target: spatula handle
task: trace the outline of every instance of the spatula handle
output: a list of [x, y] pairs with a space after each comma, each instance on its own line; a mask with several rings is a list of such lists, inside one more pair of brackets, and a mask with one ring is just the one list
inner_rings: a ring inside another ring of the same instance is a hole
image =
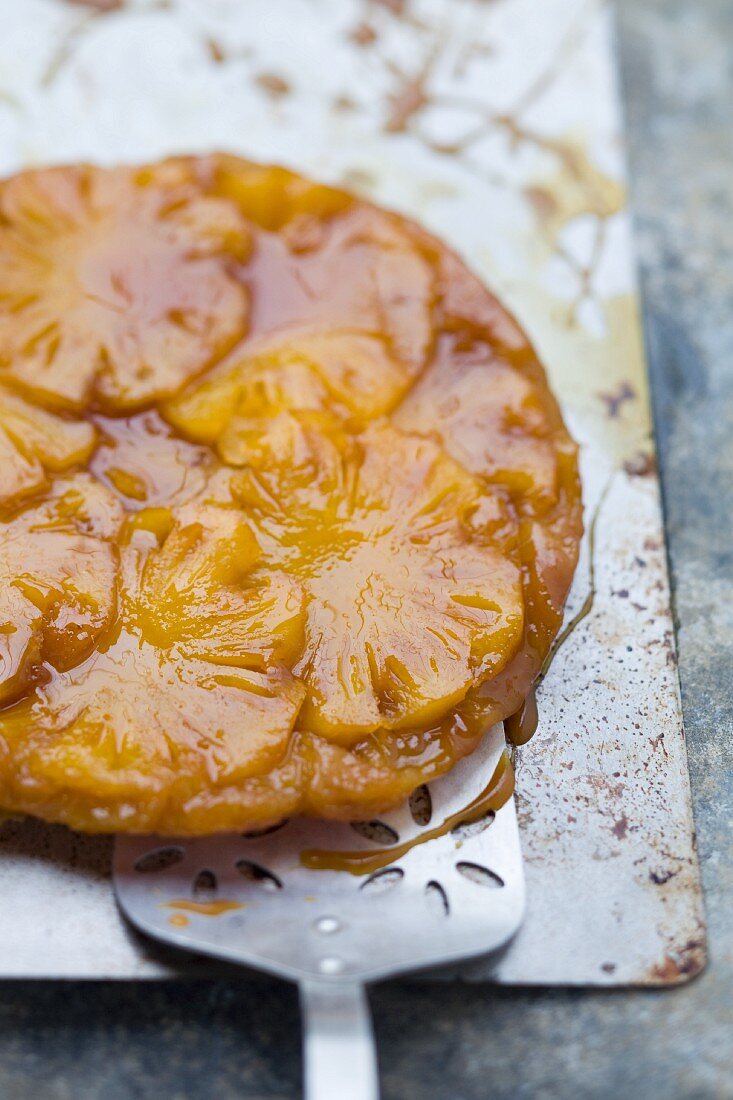
[[303, 1028], [305, 1100], [380, 1100], [375, 1046], [368, 1000], [364, 986], [358, 983], [307, 979], [300, 983], [300, 993]]

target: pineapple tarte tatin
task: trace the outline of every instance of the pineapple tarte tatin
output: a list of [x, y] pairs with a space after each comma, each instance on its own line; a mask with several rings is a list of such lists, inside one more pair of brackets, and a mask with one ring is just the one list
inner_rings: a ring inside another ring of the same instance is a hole
[[445, 246], [410, 221], [285, 170], [218, 155], [115, 170], [81, 166], [24, 172], [0, 185], [0, 806], [85, 830], [194, 834], [264, 826], [296, 812], [349, 820], [382, 812], [473, 750], [489, 726], [518, 710], [559, 628], [582, 528], [577, 455], [535, 353], [514, 319]]

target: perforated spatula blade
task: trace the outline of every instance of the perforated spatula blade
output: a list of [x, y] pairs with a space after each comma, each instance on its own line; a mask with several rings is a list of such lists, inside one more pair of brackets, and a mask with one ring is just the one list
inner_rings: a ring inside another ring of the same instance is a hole
[[[365, 827], [296, 819], [262, 835], [243, 834], [184, 840], [156, 837], [117, 837], [114, 868], [115, 893], [124, 915], [141, 931], [168, 944], [271, 972], [299, 984], [303, 1011], [306, 1097], [310, 1100], [374, 1100], [378, 1094], [374, 1047], [364, 983], [401, 972], [446, 964], [494, 952], [507, 943], [520, 925], [524, 907], [524, 880], [513, 799], [476, 822], [414, 847], [397, 859], [401, 842], [426, 832], [470, 802], [490, 780], [504, 747], [502, 727], [493, 729], [479, 750], [407, 807]], [[394, 845], [397, 858], [371, 873], [359, 876], [343, 871], [311, 870], [301, 864], [301, 853], [309, 849], [387, 851]]]

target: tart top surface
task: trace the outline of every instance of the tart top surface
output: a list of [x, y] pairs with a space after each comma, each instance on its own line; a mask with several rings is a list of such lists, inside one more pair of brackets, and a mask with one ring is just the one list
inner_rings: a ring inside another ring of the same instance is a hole
[[296, 812], [351, 818], [386, 809], [473, 749], [489, 725], [518, 709], [559, 627], [582, 528], [576, 454], [535, 353], [515, 322], [445, 246], [406, 219], [286, 171], [225, 156], [174, 159], [145, 168], [69, 167], [22, 173], [0, 186], [0, 805], [85, 829], [200, 833], [262, 825]]

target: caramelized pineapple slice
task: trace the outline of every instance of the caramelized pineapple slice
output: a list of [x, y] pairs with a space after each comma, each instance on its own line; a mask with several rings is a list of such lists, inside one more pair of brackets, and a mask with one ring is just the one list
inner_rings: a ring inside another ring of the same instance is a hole
[[[261, 552], [258, 542], [238, 511], [212, 504], [198, 504], [189, 509], [190, 521], [175, 522], [165, 509], [144, 510], [135, 517], [130, 551], [139, 564], [139, 582], [129, 575], [129, 562], [126, 562], [128, 605], [126, 620], [138, 627], [145, 641], [188, 658], [195, 657], [219, 665], [264, 670], [274, 663], [293, 664], [303, 649], [304, 614], [302, 589], [282, 572], [260, 567]], [[161, 544], [141, 555], [140, 545], [150, 545], [150, 534]]]
[[558, 439], [544, 392], [528, 377], [495, 356], [486, 344], [467, 354], [453, 349], [450, 356], [439, 356], [434, 364], [418, 382], [396, 414], [394, 422], [409, 430], [439, 433], [447, 449], [465, 468], [489, 481], [507, 488], [515, 505], [521, 512], [535, 514], [556, 504], [558, 496]]
[[[428, 363], [433, 345], [432, 314], [436, 299], [435, 275], [422, 246], [422, 239], [395, 217], [325, 188], [311, 187], [280, 169], [240, 168], [238, 179], [230, 166], [219, 188], [236, 199], [244, 213], [279, 233], [261, 234], [246, 274], [252, 297], [252, 337], [205, 378], [165, 405], [165, 417], [191, 439], [218, 444], [221, 455], [229, 462], [227, 430], [232, 420], [268, 417], [281, 410], [326, 409], [342, 416], [371, 419], [391, 412]], [[309, 219], [308, 243], [294, 244], [295, 226], [302, 226]]]
[[217, 193], [233, 200], [247, 218], [266, 231], [296, 231], [312, 220], [320, 224], [326, 219], [352, 206], [353, 199], [347, 192], [312, 182], [278, 165], [262, 165], [225, 155], [217, 155], [204, 162], [212, 175]]
[[254, 520], [265, 554], [300, 580], [308, 596], [305, 656], [293, 671], [306, 682], [309, 692], [297, 725], [346, 745], [381, 727], [395, 729], [433, 723], [464, 697], [471, 685], [496, 672], [509, 660], [521, 637], [523, 614], [520, 572], [507, 554], [512, 522], [498, 498], [483, 494], [477, 482], [429, 440], [408, 436], [386, 426], [374, 426], [356, 438], [324, 430], [328, 425], [303, 416], [282, 413], [262, 454], [250, 451], [250, 466], [233, 480], [233, 490]]
[[11, 522], [0, 522], [0, 703], [6, 704], [28, 690], [33, 683], [49, 676], [47, 665], [67, 670], [87, 657], [112, 622], [117, 608], [117, 554], [110, 540], [119, 521], [119, 511], [104, 490], [82, 475], [58, 486], [56, 496], [15, 516]]
[[282, 410], [327, 410], [344, 418], [370, 419], [387, 413], [398, 401], [409, 384], [409, 375], [391, 355], [383, 338], [356, 331], [293, 332], [284, 338], [260, 342], [240, 355], [231, 357], [202, 382], [166, 404], [164, 411], [169, 422], [193, 440], [215, 444], [224, 461], [236, 465], [242, 464], [237, 442], [241, 432], [267, 432], [269, 419]]
[[[237, 437], [237, 465], [244, 468], [229, 481], [231, 492], [252, 519], [260, 524], [259, 533], [270, 553], [277, 557], [282, 551], [277, 542], [276, 517], [296, 508], [305, 528], [316, 524], [325, 500], [334, 508], [340, 508], [341, 497], [347, 490], [346, 482], [347, 472], [362, 453], [355, 436], [346, 432], [337, 418], [327, 412], [304, 411], [274, 415], [263, 430], [262, 422], [257, 422], [247, 431], [242, 424]], [[339, 553], [334, 544], [334, 555]]]
[[[204, 794], [215, 803], [217, 789], [269, 772], [285, 757], [304, 687], [282, 668], [274, 667], [264, 672], [238, 667], [229, 668], [191, 657], [184, 662], [164, 656], [158, 648], [141, 642], [138, 636], [123, 630], [114, 644], [71, 671], [56, 676], [33, 696], [0, 714], [0, 732], [13, 757], [12, 777], [5, 787], [4, 803], [50, 819], [61, 819], [88, 830], [187, 831], [188, 807]], [[240, 802], [238, 823], [241, 828], [250, 818]], [[209, 831], [216, 831], [216, 822], [207, 821]]]
[[[304, 592], [282, 572], [260, 569], [260, 547], [238, 510], [199, 502], [180, 520], [165, 508], [144, 509], [125, 521], [121, 538], [121, 609], [117, 636], [84, 663], [52, 677], [35, 694], [1, 716], [0, 733], [13, 748], [18, 799], [69, 799], [86, 827], [95, 827], [89, 806], [100, 808], [99, 828], [124, 826], [123, 806], [134, 806], [138, 821], [155, 827], [155, 816], [171, 806], [174, 814], [189, 796], [271, 770], [286, 754], [305, 688], [287, 669], [303, 652]], [[24, 785], [26, 768], [33, 774], [34, 787]]]
[[47, 484], [47, 472], [60, 472], [84, 463], [89, 459], [94, 448], [96, 434], [91, 424], [69, 420], [35, 407], [0, 384], [0, 509], [15, 506], [25, 498], [42, 490]]
[[259, 338], [287, 330], [294, 332], [306, 330], [359, 333], [384, 339], [397, 370], [403, 374], [403, 390], [424, 370], [434, 344], [433, 313], [437, 295], [435, 273], [422, 247], [422, 239], [401, 219], [364, 204], [354, 204], [338, 215], [321, 219], [321, 235], [311, 248], [294, 248], [284, 235], [260, 235], [246, 275], [252, 294], [252, 336]]
[[246, 292], [230, 271], [235, 261], [245, 259], [251, 244], [249, 231], [231, 201], [206, 196], [182, 163], [165, 163], [149, 169], [120, 168], [109, 170], [85, 166], [24, 172], [0, 184], [0, 371], [48, 405], [77, 410], [91, 403], [117, 412], [172, 393], [223, 355], [245, 331], [247, 316]]

